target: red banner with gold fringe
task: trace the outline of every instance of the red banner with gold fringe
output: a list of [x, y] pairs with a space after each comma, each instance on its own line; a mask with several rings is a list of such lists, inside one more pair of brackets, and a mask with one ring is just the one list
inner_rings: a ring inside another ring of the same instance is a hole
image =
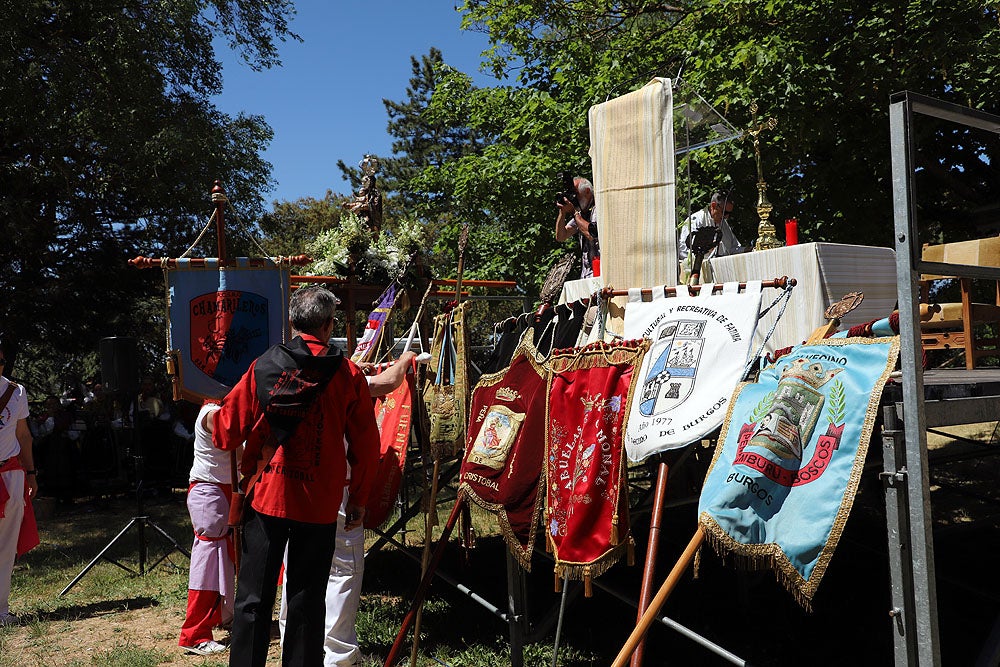
[[525, 569], [529, 570], [541, 506], [539, 488], [544, 456], [545, 411], [541, 408], [547, 387], [545, 370], [537, 361], [529, 330], [515, 351], [509, 366], [500, 372], [483, 376], [473, 391], [470, 410], [471, 419], [460, 479], [460, 492], [481, 507], [495, 514], [511, 552]]
[[546, 447], [546, 499], [545, 524], [548, 545], [554, 550], [557, 576], [583, 580], [587, 584], [614, 564], [632, 545], [629, 528], [623, 433], [634, 389], [635, 371], [648, 348], [648, 341], [636, 340], [617, 343], [595, 343], [579, 349], [555, 351], [549, 361], [552, 372], [548, 391]]
[[398, 387], [387, 395], [376, 399], [375, 409], [381, 442], [380, 458], [375, 481], [370, 497], [364, 522], [365, 528], [374, 529], [384, 524], [390, 514], [397, 497], [403, 474], [411, 425], [414, 387], [413, 374], [407, 374], [405, 381]]

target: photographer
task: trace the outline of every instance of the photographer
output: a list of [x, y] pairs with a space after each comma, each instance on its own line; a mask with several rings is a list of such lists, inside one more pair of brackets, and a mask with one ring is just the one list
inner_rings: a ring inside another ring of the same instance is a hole
[[581, 279], [595, 276], [594, 266], [599, 266], [600, 250], [597, 223], [594, 207], [594, 197], [593, 186], [587, 178], [577, 177], [570, 179], [565, 177], [567, 189], [558, 195], [556, 202], [558, 213], [555, 225], [555, 234], [557, 241], [563, 242], [575, 234], [579, 234], [582, 265]]

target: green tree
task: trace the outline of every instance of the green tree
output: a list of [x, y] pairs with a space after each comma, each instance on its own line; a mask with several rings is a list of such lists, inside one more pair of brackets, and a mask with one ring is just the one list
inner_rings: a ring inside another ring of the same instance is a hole
[[[889, 245], [892, 231], [887, 109], [891, 92], [906, 89], [996, 113], [1000, 107], [993, 90], [1000, 53], [1000, 27], [996, 3], [964, 0], [954, 3], [837, 0], [820, 4], [789, 0], [758, 2], [714, 0], [665, 4], [651, 0], [600, 0], [584, 3], [561, 0], [465, 0], [464, 26], [488, 32], [492, 46], [486, 63], [496, 75], [514, 77], [516, 86], [464, 93], [452, 87], [453, 100], [439, 100], [440, 83], [431, 101], [442, 113], [487, 96], [495, 103], [487, 117], [478, 117], [470, 124], [489, 138], [484, 153], [466, 157], [439, 178], [458, 183], [458, 192], [482, 202], [487, 184], [502, 172], [499, 162], [524, 161], [525, 197], [541, 195], [535, 184], [553, 175], [555, 147], [565, 147], [579, 166], [587, 165], [586, 112], [591, 105], [640, 87], [653, 76], [677, 76], [709, 100], [739, 128], [751, 124], [750, 105], [757, 100], [763, 114], [777, 119], [776, 132], [763, 138], [762, 153], [764, 174], [775, 209], [771, 219], [798, 217], [806, 239]], [[936, 195], [921, 210], [931, 233], [955, 221], [967, 235], [988, 221], [974, 215], [957, 215], [997, 198], [999, 186], [989, 166], [996, 163], [995, 146], [952, 128], [929, 128], [918, 159], [923, 187]], [[696, 195], [703, 198], [711, 188], [735, 186], [740, 235], [748, 241], [756, 237], [756, 168], [749, 142], [730, 142], [692, 155], [689, 167]], [[542, 230], [545, 218], [523, 218], [525, 229]]]
[[270, 255], [297, 255], [306, 252], [306, 247], [321, 233], [337, 226], [344, 212], [343, 206], [345, 198], [328, 190], [324, 198], [319, 200], [309, 197], [299, 199], [294, 202], [275, 202], [271, 211], [263, 215], [260, 222], [260, 229], [263, 235], [263, 245]]
[[[84, 357], [95, 354], [99, 337], [132, 334], [144, 342], [149, 363], [162, 368], [162, 275], [128, 268], [126, 260], [137, 255], [175, 256], [185, 249], [212, 212], [209, 189], [218, 178], [247, 221], [262, 211], [262, 194], [270, 185], [270, 166], [260, 155], [273, 134], [261, 117], [224, 115], [214, 108], [209, 98], [221, 87], [221, 69], [211, 40], [223, 34], [252, 68], [277, 65], [277, 41], [297, 38], [286, 25], [293, 8], [287, 0], [146, 3], [137, 1], [77, 0], [62, 2], [28, 0], [3, 4], [0, 13], [0, 216], [4, 221], [4, 243], [0, 245], [0, 281], [4, 295], [0, 308], [0, 330], [24, 342], [21, 372], [37, 384], [64, 365], [58, 359], [76, 359], [67, 366], [79, 369]], [[241, 248], [238, 235], [234, 237], [234, 252]]]

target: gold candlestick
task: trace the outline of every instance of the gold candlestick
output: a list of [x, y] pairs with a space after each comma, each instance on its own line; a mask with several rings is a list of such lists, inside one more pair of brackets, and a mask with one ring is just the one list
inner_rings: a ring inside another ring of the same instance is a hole
[[[754, 250], [762, 250], [781, 247], [785, 244], [777, 238], [775, 227], [769, 220], [770, 213], [773, 208], [766, 195], [767, 185], [763, 177], [760, 152], [760, 134], [765, 130], [773, 130], [778, 122], [772, 117], [747, 129], [746, 133], [753, 138], [758, 180], [757, 182], [758, 196], [756, 207], [760, 220], [758, 227], [758, 237], [754, 245]], [[753, 118], [757, 117], [758, 107], [755, 101], [750, 108]]]

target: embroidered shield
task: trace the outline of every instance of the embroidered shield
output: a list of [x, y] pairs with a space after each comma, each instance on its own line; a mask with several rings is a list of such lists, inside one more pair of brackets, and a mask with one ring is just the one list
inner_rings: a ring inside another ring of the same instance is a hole
[[251, 361], [264, 352], [270, 345], [270, 335], [267, 297], [252, 292], [231, 290], [225, 290], [198, 295], [189, 301], [191, 359], [197, 368], [213, 379], [225, 385], [233, 385], [243, 374]]
[[645, 416], [651, 416], [670, 410], [686, 400], [694, 387], [698, 366], [704, 345], [704, 322], [688, 320], [679, 320], [665, 325], [647, 356], [653, 360], [644, 374], [640, 405], [640, 413]]

